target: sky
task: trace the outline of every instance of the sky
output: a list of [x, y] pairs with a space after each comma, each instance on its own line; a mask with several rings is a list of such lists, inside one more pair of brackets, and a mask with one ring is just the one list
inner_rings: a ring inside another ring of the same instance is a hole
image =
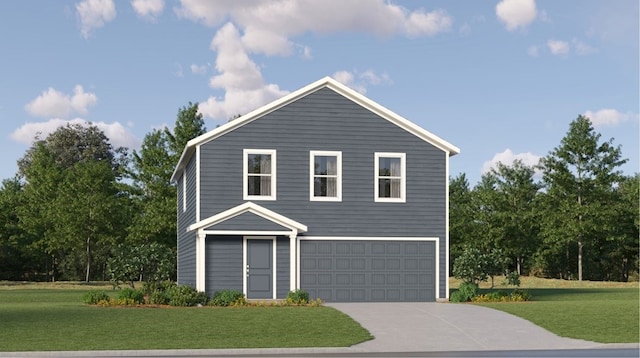
[[630, 160], [621, 168], [627, 176], [639, 172], [639, 6], [637, 0], [512, 0], [490, 1], [276, 0], [218, 1], [196, 0], [101, 0], [63, 1], [7, 0], [0, 3], [0, 179], [12, 178], [17, 172], [17, 163], [38, 135], [43, 138], [63, 124], [92, 122], [105, 132], [112, 145], [138, 150], [145, 135], [154, 129], [173, 126], [179, 108], [197, 101], [209, 131], [237, 114], [244, 114], [326, 76], [332, 76], [383, 106], [460, 148], [462, 152], [450, 159], [450, 176], [465, 173], [472, 187], [498, 162], [510, 165], [516, 158], [531, 166], [559, 145], [571, 122], [581, 115], [589, 116], [602, 141], [611, 140], [622, 148], [622, 157]]

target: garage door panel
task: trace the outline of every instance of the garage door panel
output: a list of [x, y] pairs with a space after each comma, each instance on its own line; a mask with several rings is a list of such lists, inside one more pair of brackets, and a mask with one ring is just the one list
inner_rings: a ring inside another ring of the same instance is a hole
[[357, 301], [435, 301], [435, 243], [431, 241], [308, 241], [301, 241], [301, 288], [309, 292], [312, 298], [320, 298], [326, 301], [342, 302]]

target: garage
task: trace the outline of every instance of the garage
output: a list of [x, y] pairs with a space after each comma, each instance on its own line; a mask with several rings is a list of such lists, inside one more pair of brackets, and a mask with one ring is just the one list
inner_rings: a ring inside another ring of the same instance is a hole
[[436, 273], [436, 242], [432, 240], [427, 241], [413, 240], [300, 240], [300, 288], [308, 292], [311, 298], [319, 298], [327, 302], [384, 302], [413, 301], [435, 301]]

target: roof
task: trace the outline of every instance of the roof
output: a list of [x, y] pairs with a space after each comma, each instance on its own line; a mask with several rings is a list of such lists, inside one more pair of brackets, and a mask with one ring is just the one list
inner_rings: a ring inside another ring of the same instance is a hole
[[451, 156], [460, 153], [459, 148], [410, 121], [362, 95], [356, 91], [330, 77], [323, 78], [240, 117], [193, 139], [188, 142], [173, 173], [171, 180], [173, 182], [178, 180], [194, 152], [196, 147], [215, 139], [266, 115], [322, 88], [329, 88], [347, 98], [425, 141], [446, 152]]
[[[307, 232], [307, 226], [280, 214], [252, 202], [245, 202], [245, 203], [229, 209], [193, 224], [188, 227], [186, 231], [190, 231], [209, 228], [246, 213], [250, 213], [256, 215], [283, 227], [287, 229], [285, 234], [290, 235], [297, 236], [297, 234]], [[246, 235], [251, 233], [251, 230], [244, 230], [241, 234]]]

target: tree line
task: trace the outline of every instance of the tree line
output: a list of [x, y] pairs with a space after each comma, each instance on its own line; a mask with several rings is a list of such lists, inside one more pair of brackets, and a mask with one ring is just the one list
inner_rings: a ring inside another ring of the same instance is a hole
[[[169, 272], [175, 276], [176, 238], [176, 189], [169, 180], [187, 142], [207, 131], [196, 102], [180, 108], [173, 128], [155, 129], [146, 134], [139, 151], [112, 147], [107, 137], [94, 125], [66, 125], [44, 138], [37, 138], [18, 163], [18, 173], [12, 178], [3, 180], [0, 190], [0, 280], [108, 280], [113, 278], [125, 282]], [[528, 166], [519, 161], [509, 165], [499, 164], [471, 188], [464, 173], [450, 179], [450, 265], [464, 253], [475, 252], [473, 256], [492, 257], [498, 251], [511, 272], [569, 279], [622, 280], [637, 279], [639, 235], [639, 175], [623, 176], [619, 168], [625, 161], [612, 139], [603, 143], [588, 118], [580, 116], [572, 122], [565, 137], [537, 166]]]
[[186, 143], [191, 139], [206, 132], [202, 115], [198, 113], [198, 104], [191, 103], [180, 108], [173, 128], [155, 129], [145, 135], [139, 151], [113, 147], [104, 133], [94, 125], [67, 124], [44, 138], [36, 137], [32, 145], [18, 162], [18, 172], [13, 178], [4, 180], [0, 189], [0, 280], [33, 280], [42, 281], [71, 280], [108, 280], [112, 278], [109, 263], [118, 264], [119, 274], [137, 269], [140, 275], [149, 274], [149, 267], [138, 267], [143, 263], [156, 266], [163, 264], [161, 259], [169, 252], [173, 262], [170, 268], [163, 270], [175, 276], [176, 236], [176, 188], [170, 182], [170, 177]]
[[458, 257], [469, 257], [464, 253], [475, 252], [479, 255], [488, 255], [499, 249], [506, 258], [508, 272], [514, 271], [520, 274], [567, 279], [626, 281], [638, 278], [639, 260], [640, 194], [640, 175], [624, 176], [619, 167], [628, 160], [622, 158], [621, 147], [613, 145], [613, 139], [603, 142], [587, 117], [580, 116], [571, 122], [568, 131], [560, 144], [543, 157], [537, 165], [529, 166], [518, 160], [509, 166], [501, 163], [481, 177], [480, 182], [471, 189], [464, 173], [450, 179], [450, 235], [451, 269]]

